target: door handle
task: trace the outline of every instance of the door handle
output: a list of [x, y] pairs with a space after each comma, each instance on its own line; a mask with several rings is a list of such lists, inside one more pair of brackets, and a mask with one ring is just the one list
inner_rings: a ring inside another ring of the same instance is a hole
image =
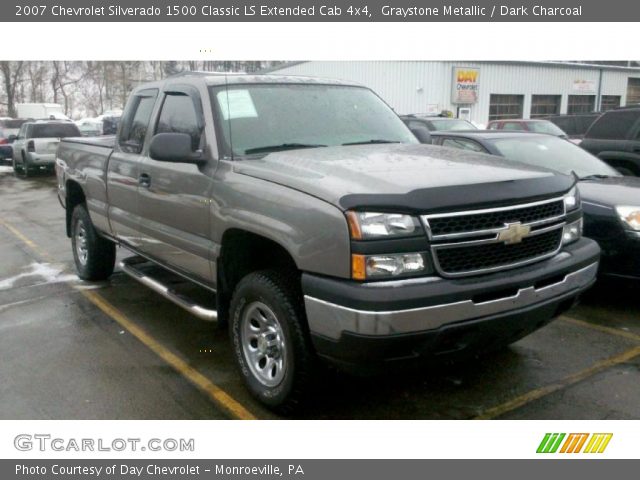
[[141, 173], [143, 174], [140, 174], [138, 182], [139, 186], [146, 188], [149, 188], [151, 185], [151, 176], [145, 173]]

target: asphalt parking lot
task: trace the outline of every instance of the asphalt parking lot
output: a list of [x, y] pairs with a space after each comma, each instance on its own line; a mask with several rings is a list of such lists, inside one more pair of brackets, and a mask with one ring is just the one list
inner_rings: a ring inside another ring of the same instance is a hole
[[[248, 396], [234, 367], [226, 331], [193, 317], [118, 271], [105, 283], [93, 284], [80, 281], [75, 275], [69, 239], [64, 234], [64, 213], [56, 198], [55, 177], [39, 175], [28, 179], [16, 178], [7, 166], [0, 168], [0, 419], [186, 419], [275, 418]], [[640, 419], [640, 305], [637, 300], [638, 284], [627, 282], [605, 282], [588, 291], [582, 303], [548, 326], [503, 351], [465, 364], [432, 366], [398, 375], [356, 378], [334, 372], [326, 376], [310, 404], [299, 415], [304, 419], [462, 419], [485, 418], [526, 419]], [[120, 250], [119, 258], [127, 257], [127, 251]]]

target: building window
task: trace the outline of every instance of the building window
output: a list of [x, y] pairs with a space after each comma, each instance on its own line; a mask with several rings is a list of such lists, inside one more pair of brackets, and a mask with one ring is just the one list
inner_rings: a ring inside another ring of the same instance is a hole
[[602, 112], [614, 109], [620, 107], [621, 101], [621, 96], [611, 95], [603, 95], [601, 98], [601, 110]]
[[567, 113], [570, 114], [589, 113], [595, 111], [595, 95], [568, 95], [568, 106]]
[[513, 95], [491, 94], [490, 98], [489, 121], [494, 120], [514, 118], [522, 118], [523, 114], [524, 95]]
[[640, 78], [629, 78], [628, 81], [626, 104], [627, 105], [640, 104]]
[[535, 118], [558, 114], [560, 113], [561, 95], [532, 95], [531, 113], [529, 118]]

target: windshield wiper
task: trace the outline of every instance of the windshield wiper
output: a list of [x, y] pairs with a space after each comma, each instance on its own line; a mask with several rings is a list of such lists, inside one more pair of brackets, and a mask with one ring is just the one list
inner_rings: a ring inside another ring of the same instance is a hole
[[320, 144], [313, 144], [291, 143], [285, 143], [277, 145], [265, 146], [252, 148], [245, 150], [244, 154], [250, 154], [272, 152], [288, 150], [308, 148], [326, 147], [326, 145]]
[[344, 143], [341, 145], [345, 146], [354, 145], [375, 144], [383, 144], [400, 143], [399, 141], [395, 141], [382, 139], [372, 139], [368, 140], [355, 142]]
[[600, 174], [593, 174], [591, 175], [584, 176], [579, 178], [580, 181], [586, 180], [590, 180], [603, 179], [610, 178], [610, 175]]

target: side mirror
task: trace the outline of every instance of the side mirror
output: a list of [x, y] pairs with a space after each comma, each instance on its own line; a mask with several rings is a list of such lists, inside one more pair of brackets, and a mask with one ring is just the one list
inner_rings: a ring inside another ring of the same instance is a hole
[[9, 135], [7, 138], [8, 143], [12, 143], [17, 139], [19, 138], [17, 137], [19, 136], [11, 134], [13, 135]]
[[432, 137], [428, 129], [422, 127], [418, 127], [416, 128], [412, 128], [411, 131], [414, 135], [419, 141], [420, 143], [425, 144], [432, 144]]
[[204, 162], [205, 160], [202, 156], [201, 152], [193, 152], [191, 148], [192, 142], [191, 136], [185, 133], [160, 133], [155, 135], [151, 140], [149, 154], [151, 158], [155, 160], [176, 163], [184, 163], [199, 164]]

